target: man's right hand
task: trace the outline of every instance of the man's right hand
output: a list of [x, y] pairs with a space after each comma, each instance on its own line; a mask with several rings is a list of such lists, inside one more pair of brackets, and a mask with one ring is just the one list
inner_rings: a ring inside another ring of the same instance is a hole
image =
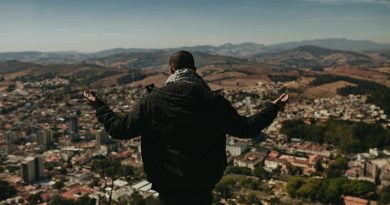
[[284, 94], [280, 95], [277, 99], [272, 102], [272, 103], [277, 105], [279, 109], [279, 110], [283, 110], [287, 103], [289, 98], [288, 99], [288, 94], [286, 93], [282, 93]]
[[96, 101], [97, 97], [94, 91], [90, 90], [91, 91], [84, 91], [84, 96], [88, 102], [92, 104]]
[[103, 102], [99, 99], [94, 91], [90, 90], [91, 91], [84, 91], [84, 96], [86, 100], [87, 100], [89, 104], [95, 108], [96, 108], [103, 104]]

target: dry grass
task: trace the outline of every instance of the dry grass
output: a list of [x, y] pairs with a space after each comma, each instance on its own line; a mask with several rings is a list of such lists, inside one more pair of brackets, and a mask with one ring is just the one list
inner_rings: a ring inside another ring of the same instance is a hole
[[338, 75], [350, 77], [374, 82], [385, 85], [385, 86], [390, 87], [390, 75], [386, 73], [378, 71], [375, 69], [365, 69], [349, 67], [339, 67], [335, 68], [327, 68], [325, 73], [333, 75]]
[[121, 73], [123, 74], [119, 74], [107, 77], [100, 79], [95, 82], [94, 82], [90, 85], [93, 87], [107, 87], [112, 85], [116, 85], [117, 84], [117, 80], [121, 77], [127, 75], [127, 73]]
[[27, 75], [31, 75], [31, 69], [26, 69], [28, 70], [24, 70], [10, 73], [5, 74], [4, 76], [9, 79], [14, 79], [18, 77], [26, 76]]
[[224, 88], [229, 89], [243, 88], [248, 87], [252, 87], [256, 86], [258, 82], [270, 82], [270, 79], [265, 75], [253, 75], [251, 76], [247, 76], [236, 78], [234, 78], [223, 80], [216, 82], [209, 83], [210, 87], [214, 89]]
[[376, 70], [380, 72], [381, 72], [385, 73], [390, 74], [390, 67], [379, 67], [374, 70]]
[[238, 78], [246, 76], [246, 74], [240, 72], [236, 72], [230, 71], [231, 72], [227, 72], [212, 74], [208, 75], [205, 77], [204, 78], [205, 80], [210, 82], [233, 78]]
[[130, 85], [135, 86], [145, 86], [153, 83], [154, 84], [158, 87], [160, 87], [164, 86], [166, 80], [168, 76], [166, 74], [162, 73], [160, 74], [159, 74], [147, 77], [141, 80], [135, 82]]
[[322, 98], [331, 98], [336, 96], [337, 94], [337, 89], [342, 88], [348, 86], [356, 86], [356, 84], [354, 84], [344, 81], [336, 81], [338, 82], [329, 83], [318, 86], [313, 87], [305, 89], [304, 92], [304, 96], [311, 99]]

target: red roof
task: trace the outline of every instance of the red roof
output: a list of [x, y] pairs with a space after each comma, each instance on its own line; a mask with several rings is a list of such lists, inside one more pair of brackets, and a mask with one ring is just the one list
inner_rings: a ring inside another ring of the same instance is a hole
[[61, 194], [62, 197], [69, 199], [74, 199], [79, 197], [77, 196], [80, 196], [93, 193], [96, 191], [88, 187], [75, 187]]
[[5, 180], [11, 184], [16, 184], [22, 181], [23, 179], [21, 177], [14, 175], [12, 176], [11, 176], [5, 179]]
[[368, 204], [368, 200], [363, 199], [363, 198], [348, 196], [344, 196], [343, 199], [344, 197], [344, 201], [345, 205], [366, 205]]

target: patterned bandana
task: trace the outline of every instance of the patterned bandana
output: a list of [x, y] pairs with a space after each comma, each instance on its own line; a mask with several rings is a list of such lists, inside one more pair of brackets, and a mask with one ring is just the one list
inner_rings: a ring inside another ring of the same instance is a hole
[[170, 75], [167, 80], [165, 84], [166, 85], [170, 83], [177, 82], [182, 82], [197, 83], [201, 84], [205, 87], [211, 90], [210, 88], [204, 80], [192, 69], [186, 68], [182, 68], [184, 69], [179, 69], [175, 71], [175, 73]]

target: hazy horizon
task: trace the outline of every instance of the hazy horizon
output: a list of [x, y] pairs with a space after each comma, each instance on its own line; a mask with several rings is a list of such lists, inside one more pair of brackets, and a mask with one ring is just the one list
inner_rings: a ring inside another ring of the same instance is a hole
[[121, 0], [108, 2], [100, 0], [96, 1], [51, 1], [47, 0], [25, 1], [2, 0], [0, 4], [0, 23], [2, 27], [0, 34], [0, 52], [37, 51], [67, 51], [92, 52], [116, 48], [173, 48], [185, 46], [211, 45], [218, 46], [227, 43], [237, 44], [247, 42], [252, 42], [267, 45], [288, 42], [317, 39], [340, 38], [345, 38], [349, 40], [368, 40], [379, 43], [390, 43], [390, 0], [306, 0], [256, 1], [252, 0], [236, 1], [174, 1], [164, 2], [148, 0], [144, 1], [125, 1]]
[[[121, 47], [105, 48], [100, 50], [90, 51], [70, 50], [30, 50], [10, 51], [1, 51], [0, 49], [0, 53], [27, 52], [49, 52], [47, 53], [54, 52], [52, 53], [60, 52], [58, 53], [65, 52], [90, 53], [98, 52], [102, 51], [118, 49], [152, 49], [157, 49], [155, 50], [162, 49], [160, 50], [168, 49], [183, 48], [187, 47], [206, 46], [211, 46], [218, 47], [227, 44], [237, 45], [247, 43], [252, 43], [262, 45], [269, 46], [286, 43], [290, 43], [306, 41], [327, 40], [335, 39], [340, 40], [350, 40], [352, 41], [352, 39], [344, 38], [326, 38], [322, 39], [307, 39], [296, 41], [290, 41], [282, 42], [271, 44], [264, 44], [259, 42], [255, 42], [251, 41], [234, 43], [228, 42], [220, 44], [215, 44], [189, 45], [185, 45], [174, 47], [163, 47], [159, 48], [153, 47], [147, 47], [143, 48], [135, 47]], [[353, 41], [370, 41], [373, 43], [385, 44], [390, 45], [390, 43], [385, 43], [377, 42], [365, 39], [358, 39]]]

